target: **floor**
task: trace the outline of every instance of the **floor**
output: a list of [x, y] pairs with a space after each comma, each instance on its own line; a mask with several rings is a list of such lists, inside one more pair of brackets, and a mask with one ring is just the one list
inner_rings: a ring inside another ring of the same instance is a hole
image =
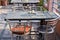
[[[11, 31], [10, 31], [7, 29], [5, 29], [9, 26], [5, 27], [2, 28], [4, 29], [0, 28], [0, 40], [11, 40]], [[55, 35], [55, 31], [54, 33], [50, 34], [47, 35], [47, 40], [60, 40], [60, 38], [56, 33]], [[37, 36], [31, 36], [32, 39], [34, 37], [36, 38]], [[16, 40], [15, 34], [13, 38], [15, 40]], [[37, 39], [33, 39], [35, 40], [39, 40], [38, 37]], [[28, 35], [29, 39], [28, 40], [31, 38], [29, 36]], [[36, 22], [35, 24], [32, 25], [35, 26]], [[0, 25], [0, 27], [1, 27], [1, 26]], [[26, 37], [26, 36], [25, 35], [25, 37]], [[23, 39], [23, 38], [22, 37], [22, 39]], [[40, 37], [40, 39], [41, 39], [41, 38]], [[18, 40], [18, 39], [17, 38], [17, 40]]]

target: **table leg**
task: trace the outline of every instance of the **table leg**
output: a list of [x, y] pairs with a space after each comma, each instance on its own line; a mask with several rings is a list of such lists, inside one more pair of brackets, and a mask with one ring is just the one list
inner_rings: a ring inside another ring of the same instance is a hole
[[[11, 31], [11, 27], [9, 20], [8, 22], [10, 31]], [[11, 32], [11, 40], [13, 40], [13, 33]]]
[[19, 2], [18, 5], [19, 7]]
[[43, 25], [47, 25], [46, 29], [45, 38], [44, 35], [42, 33], [43, 37], [43, 40], [47, 40], [47, 34], [48, 26], [47, 22], [44, 21], [46, 20], [41, 20], [40, 25], [41, 28], [43, 28]]
[[49, 40], [47, 38], [48, 27], [49, 25], [50, 24], [46, 23], [46, 31], [45, 36], [45, 40]]
[[19, 25], [21, 25], [21, 20], [19, 20]]
[[[30, 34], [31, 34], [32, 27], [32, 23], [29, 24], [31, 24], [30, 27], [31, 25]], [[32, 40], [31, 35], [30, 36], [30, 40]]]
[[40, 23], [40, 25], [46, 25], [45, 19], [42, 19]]
[[[45, 24], [45, 22], [44, 24], [45, 20], [41, 20], [40, 25], [40, 27]], [[42, 40], [44, 40], [44, 36], [41, 32], [40, 34], [43, 36], [41, 36]]]

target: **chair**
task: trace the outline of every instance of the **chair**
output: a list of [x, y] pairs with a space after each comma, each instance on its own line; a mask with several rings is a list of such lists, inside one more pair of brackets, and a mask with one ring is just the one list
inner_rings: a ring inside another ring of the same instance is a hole
[[58, 21], [58, 18], [50, 20], [45, 20], [44, 24], [42, 25], [40, 25], [40, 27], [38, 29], [40, 33], [43, 33], [41, 34], [45, 37], [42, 37], [47, 40], [47, 34], [55, 33], [54, 32], [54, 30]]
[[4, 22], [4, 17], [7, 15], [4, 14], [0, 14], [0, 24], [5, 24], [6, 22], [5, 20]]
[[[56, 32], [55, 31], [57, 30], [55, 30], [57, 22], [58, 22], [59, 16], [58, 18], [46, 21], [48, 26], [48, 27], [52, 28], [53, 32], [50, 32], [55, 34], [53, 34], [55, 39], [56, 40]], [[47, 27], [47, 29], [48, 29], [48, 28]]]
[[6, 21], [4, 21], [4, 17], [5, 15], [4, 14], [0, 14], [0, 30], [1, 28], [0, 32], [1, 30], [0, 36], [1, 36], [0, 40], [2, 40], [2, 35], [3, 35], [7, 25]]
[[[23, 36], [28, 35], [31, 29], [31, 26], [30, 25], [26, 25], [24, 21], [23, 23], [21, 22], [15, 22], [17, 21], [13, 22], [8, 21], [11, 33], [12, 33], [12, 35], [11, 39], [13, 40], [13, 34], [18, 35], [15, 37], [19, 37], [19, 38], [15, 40], [20, 40], [18, 39], [25, 37]], [[16, 24], [13, 23], [18, 23]], [[20, 25], [20, 23], [21, 23], [21, 24]], [[14, 24], [14, 25], [13, 26], [13, 24]]]

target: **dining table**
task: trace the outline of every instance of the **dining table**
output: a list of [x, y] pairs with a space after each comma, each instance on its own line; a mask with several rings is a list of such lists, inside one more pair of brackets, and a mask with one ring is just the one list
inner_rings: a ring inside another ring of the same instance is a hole
[[38, 3], [40, 1], [38, 0], [11, 0], [11, 3]]
[[19, 7], [19, 4], [24, 4], [22, 5], [27, 4], [34, 4], [32, 5], [39, 3], [41, 1], [37, 0], [11, 0], [10, 4], [18, 4]]
[[14, 21], [19, 20], [17, 21], [21, 22], [21, 20], [28, 20], [26, 21], [33, 20], [39, 20], [40, 21], [40, 25], [44, 25], [45, 20], [49, 20], [58, 18], [59, 16], [53, 12], [47, 11], [37, 11], [33, 12], [27, 11], [18, 11], [20, 12], [14, 11], [16, 12], [11, 12], [7, 13], [5, 19], [4, 17], [5, 21], [9, 20], [10, 21]]
[[58, 17], [60, 17], [53, 12], [45, 11], [36, 11], [33, 13], [31, 12], [30, 14], [30, 11], [17, 11], [15, 12], [8, 12], [6, 15], [5, 19], [12, 20], [42, 20], [40, 21], [45, 20], [47, 20], [54, 19]]

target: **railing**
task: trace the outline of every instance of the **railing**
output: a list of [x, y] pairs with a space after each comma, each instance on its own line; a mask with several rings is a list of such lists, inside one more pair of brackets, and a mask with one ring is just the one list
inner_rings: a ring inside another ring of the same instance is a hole
[[26, 10], [32, 10], [39, 11], [43, 11], [43, 7], [41, 6], [21, 6], [23, 7], [17, 6], [19, 7], [14, 7], [18, 10], [21, 10], [19, 9]]
[[60, 13], [60, 9], [58, 8], [55, 8], [54, 5], [58, 5], [56, 6], [59, 7], [60, 4], [59, 4], [55, 2], [53, 2], [52, 7], [53, 5], [52, 10], [54, 10], [58, 13]]
[[[32, 11], [30, 10], [40, 11], [44, 11], [44, 10], [43, 6], [15, 6], [11, 5], [13, 6], [1, 6], [0, 10], [1, 9], [6, 9], [10, 10], [9, 9], [13, 11], [15, 10], [16, 12], [16, 10], [23, 11], [27, 11], [25, 10], [29, 11], [27, 10]], [[2, 11], [3, 11], [4, 10], [2, 10]]]

